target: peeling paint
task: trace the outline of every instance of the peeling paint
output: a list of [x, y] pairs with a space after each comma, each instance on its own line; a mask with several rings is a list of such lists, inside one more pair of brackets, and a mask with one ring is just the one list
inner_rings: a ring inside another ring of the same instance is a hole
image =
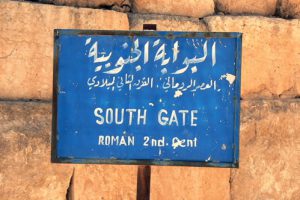
[[236, 77], [234, 77], [236, 76], [228, 73], [226, 73], [226, 74], [221, 76], [220, 79], [221, 80], [225, 78], [229, 83], [230, 85], [234, 83], [232, 82], [234, 82]]
[[183, 142], [180, 140], [178, 140], [172, 144], [173, 149], [175, 149], [180, 146], [181, 146]]
[[225, 151], [227, 148], [226, 144], [222, 144], [221, 149]]
[[183, 94], [180, 90], [176, 90], [178, 91], [175, 91], [174, 98], [177, 98], [183, 95]]

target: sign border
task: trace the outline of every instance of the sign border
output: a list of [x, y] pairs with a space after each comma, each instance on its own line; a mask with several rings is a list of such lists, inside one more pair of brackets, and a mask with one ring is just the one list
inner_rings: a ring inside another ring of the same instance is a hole
[[[235, 168], [239, 168], [239, 147], [240, 109], [241, 67], [242, 45], [242, 33], [236, 32], [178, 32], [156, 31], [123, 31], [101, 30], [89, 30], [67, 29], [54, 29], [54, 40], [53, 85], [52, 117], [51, 146], [51, 163], [58, 163], [91, 164], [115, 164], [138, 165], [149, 165], [172, 166], [184, 166], [207, 167]], [[57, 134], [57, 109], [58, 83], [58, 78], [59, 70], [58, 66], [60, 46], [57, 39], [62, 35], [110, 35], [137, 36], [165, 37], [169, 39], [176, 37], [184, 37], [189, 38], [193, 37], [216, 38], [237, 38], [237, 45], [235, 55], [236, 63], [235, 70], [235, 74], [237, 78], [235, 83], [234, 106], [234, 129], [233, 142], [234, 148], [233, 162], [219, 162], [211, 161], [207, 162], [201, 161], [182, 161], [160, 160], [130, 160], [108, 159], [97, 159], [99, 158], [84, 159], [69, 157], [58, 157], [57, 152], [57, 145], [58, 141]]]

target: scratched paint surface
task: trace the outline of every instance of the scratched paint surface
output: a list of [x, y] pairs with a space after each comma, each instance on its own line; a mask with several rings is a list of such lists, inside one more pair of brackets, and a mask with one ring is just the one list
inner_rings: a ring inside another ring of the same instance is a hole
[[240, 56], [241, 38], [239, 33], [231, 33], [229, 37], [224, 37], [220, 34], [215, 36], [206, 37], [200, 33], [187, 37], [179, 32], [172, 32], [172, 37], [166, 37], [168, 32], [156, 32], [152, 35], [135, 34], [127, 32], [112, 35], [106, 34], [76, 34], [76, 32], [59, 30], [55, 43], [57, 48], [58, 63], [57, 70], [57, 112], [56, 155], [58, 159], [67, 159], [84, 160], [83, 162], [107, 160], [130, 161], [171, 161], [209, 163], [228, 163], [234, 165], [238, 160], [238, 145], [240, 93]]

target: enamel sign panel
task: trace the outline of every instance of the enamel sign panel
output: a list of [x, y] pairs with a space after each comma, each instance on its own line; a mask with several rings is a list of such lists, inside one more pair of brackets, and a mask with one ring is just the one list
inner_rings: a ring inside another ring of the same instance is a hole
[[55, 30], [53, 126], [52, 137], [52, 162], [137, 164], [203, 166], [222, 167], [237, 167], [239, 155], [239, 134], [241, 51], [241, 33], [160, 32], [150, 31], [141, 32], [127, 31], [94, 31], [72, 30]]

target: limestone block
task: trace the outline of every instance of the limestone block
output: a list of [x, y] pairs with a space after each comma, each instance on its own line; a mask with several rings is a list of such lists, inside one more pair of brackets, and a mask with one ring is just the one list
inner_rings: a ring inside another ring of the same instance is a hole
[[123, 165], [77, 165], [74, 174], [73, 186], [74, 196], [74, 200], [89, 200], [110, 199], [112, 200], [117, 199], [130, 200], [136, 198], [137, 180], [137, 166]]
[[242, 63], [242, 96], [245, 98], [292, 97], [298, 96], [300, 92], [300, 25], [299, 20], [288, 20], [250, 16], [241, 16], [237, 17], [227, 16], [216, 16], [205, 18], [209, 31], [216, 32], [243, 32]]
[[215, 0], [217, 9], [222, 12], [232, 14], [254, 14], [267, 16], [272, 15], [274, 15], [276, 10], [277, 0], [227, 0]]
[[141, 13], [150, 13], [159, 14], [174, 15], [187, 16], [194, 17], [198, 18], [210, 15], [214, 13], [214, 1], [212, 0], [175, 0], [177, 1], [169, 0], [154, 0], [150, 1], [146, 0], [133, 0], [133, 8], [134, 12]]
[[294, 100], [269, 101], [258, 100], [256, 101], [243, 101], [242, 108], [240, 144], [240, 168], [232, 171], [231, 195], [233, 199], [239, 200], [248, 199], [300, 199], [300, 164], [299, 160], [300, 156], [300, 136], [299, 132], [300, 128], [300, 100]]
[[15, 103], [1, 102], [0, 105], [0, 189], [0, 199], [7, 199], [22, 200], [26, 199], [35, 200], [66, 200], [66, 195], [73, 169], [72, 165], [56, 164], [51, 164], [50, 159], [50, 143], [51, 121], [51, 105], [42, 103]]
[[0, 155], [0, 199], [7, 199], [22, 200], [26, 199], [35, 200], [55, 200], [66, 199], [67, 193], [75, 200], [83, 199], [87, 200], [100, 199], [134, 199], [136, 194], [137, 166], [107, 165], [91, 165], [53, 164], [50, 160], [51, 116], [51, 104], [47, 103], [18, 103], [0, 102], [0, 150], [2, 153]]
[[186, 17], [173, 16], [169, 16], [146, 14], [130, 14], [129, 17], [130, 29], [133, 30], [143, 30], [143, 24], [156, 24], [157, 30], [158, 31], [197, 31], [201, 32], [206, 31], [206, 28], [203, 22], [199, 21], [199, 19], [190, 18]]
[[285, 18], [300, 18], [300, 0], [278, 0], [279, 2], [279, 11], [281, 16]]
[[5, 1], [1, 1], [0, 4], [0, 69], [0, 98], [9, 99], [52, 99], [53, 43], [53, 30], [60, 28], [77, 29], [126, 30], [129, 28], [127, 15], [113, 11], [81, 8], [80, 9], [71, 7], [47, 5], [43, 4], [34, 4], [25, 2]]
[[209, 168], [187, 167], [166, 167], [156, 166], [151, 168], [151, 199], [156, 200], [164, 199], [165, 200], [183, 199], [187, 200], [200, 199], [215, 199], [230, 200], [230, 185], [229, 181], [230, 177], [230, 169], [222, 168]]

